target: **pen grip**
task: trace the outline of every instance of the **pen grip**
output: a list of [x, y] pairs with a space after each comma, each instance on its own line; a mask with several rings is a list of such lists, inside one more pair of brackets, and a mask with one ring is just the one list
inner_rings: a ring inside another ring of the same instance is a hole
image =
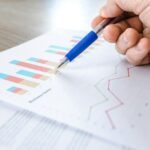
[[77, 45], [70, 50], [70, 51], [66, 56], [66, 58], [70, 61], [71, 61], [79, 55], [87, 48], [95, 41], [97, 40], [98, 36], [94, 31], [90, 31]]

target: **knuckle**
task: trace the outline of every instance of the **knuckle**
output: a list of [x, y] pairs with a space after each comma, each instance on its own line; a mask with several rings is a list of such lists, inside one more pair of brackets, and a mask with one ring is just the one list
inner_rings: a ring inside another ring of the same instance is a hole
[[143, 2], [144, 4], [143, 0], [134, 0], [135, 4], [134, 9], [134, 13], [138, 15], [139, 14], [140, 14], [143, 9], [144, 5]]
[[139, 60], [130, 58], [130, 59], [127, 60], [133, 65], [137, 66], [141, 64], [141, 61]]
[[120, 47], [120, 44], [116, 44], [116, 46], [115, 46], [118, 53], [125, 55], [125, 53], [124, 49]]
[[150, 28], [150, 20], [149, 22], [150, 16], [150, 4], [144, 9], [143, 9], [139, 16], [140, 20], [144, 23], [144, 25]]
[[131, 53], [127, 53], [126, 55], [127, 59], [131, 64], [136, 66], [141, 64], [141, 59], [140, 59]]

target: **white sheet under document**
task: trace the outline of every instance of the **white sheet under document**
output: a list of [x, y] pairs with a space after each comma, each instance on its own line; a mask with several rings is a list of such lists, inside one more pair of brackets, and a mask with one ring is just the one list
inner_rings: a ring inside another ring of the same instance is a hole
[[30, 112], [12, 107], [1, 103], [0, 104], [0, 150], [94, 150], [101, 150], [99, 149], [106, 150], [134, 150], [127, 147], [118, 143], [115, 143], [109, 140], [103, 138], [97, 137], [91, 134], [78, 130], [69, 127], [69, 126], [47, 119], [43, 117], [40, 117]]

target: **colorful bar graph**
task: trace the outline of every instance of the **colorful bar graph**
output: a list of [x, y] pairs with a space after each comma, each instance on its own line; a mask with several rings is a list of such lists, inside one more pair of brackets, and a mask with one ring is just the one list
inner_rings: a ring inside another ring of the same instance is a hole
[[41, 66], [40, 66], [33, 64], [29, 63], [16, 60], [14, 60], [9, 63], [12, 64], [20, 66], [31, 69], [38, 71], [44, 72], [52, 74], [53, 73], [55, 73], [54, 69], [49, 68]]
[[17, 77], [9, 75], [2, 73], [0, 73], [0, 79], [1, 79], [15, 83], [25, 85], [26, 86], [33, 87], [33, 88], [38, 86], [38, 83], [27, 80]]
[[62, 51], [49, 50], [46, 50], [46, 52], [59, 55], [65, 56], [67, 53]]
[[43, 75], [39, 74], [29, 71], [25, 70], [21, 70], [16, 73], [20, 75], [21, 75], [32, 78], [41, 80], [45, 80], [44, 81], [48, 79], [50, 77]]
[[28, 92], [28, 91], [21, 88], [16, 87], [12, 87], [6, 90], [12, 93], [22, 95]]
[[71, 49], [69, 48], [57, 45], [50, 45], [49, 48], [56, 49], [63, 50], [67, 51]]
[[44, 64], [55, 67], [58, 66], [58, 62], [55, 62], [46, 60], [33, 57], [32, 57], [28, 59], [28, 61], [35, 62], [42, 64]]

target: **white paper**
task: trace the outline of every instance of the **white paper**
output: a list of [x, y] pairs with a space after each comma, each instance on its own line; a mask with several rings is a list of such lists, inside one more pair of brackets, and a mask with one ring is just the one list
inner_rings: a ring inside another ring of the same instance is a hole
[[[95, 135], [136, 149], [145, 150], [149, 149], [150, 145], [149, 142], [150, 134], [149, 130], [150, 126], [149, 116], [150, 112], [149, 105], [149, 82], [150, 66], [135, 67], [127, 63], [124, 58], [117, 53], [113, 45], [107, 43], [100, 39], [93, 45], [93, 49], [89, 49], [73, 62], [69, 64], [59, 73], [55, 75], [50, 75], [46, 73], [42, 73], [43, 75], [50, 76], [49, 80], [45, 81], [40, 81], [36, 79], [32, 79], [32, 81], [40, 83], [38, 87], [34, 88], [30, 88], [23, 85], [18, 86], [29, 91], [28, 93], [20, 96], [7, 92], [6, 89], [13, 85], [17, 86], [19, 85], [0, 79], [1, 89], [0, 99], [4, 101], [24, 108], [49, 118], [59, 121], [76, 128], [86, 131]], [[16, 72], [24, 68], [7, 63], [13, 59], [28, 62], [28, 58], [33, 57], [44, 59], [56, 62], [58, 62], [64, 57], [59, 55], [44, 52], [54, 48], [48, 48], [52, 45], [57, 45], [70, 48], [73, 46], [73, 42], [69, 42], [76, 36], [81, 37], [86, 34], [83, 32], [64, 31], [56, 33], [50, 33], [25, 44], [0, 54], [1, 67], [0, 72], [4, 72], [8, 74], [16, 76]], [[34, 64], [47, 67], [47, 65], [42, 65], [38, 63], [31, 63]], [[32, 69], [25, 69], [32, 72]], [[24, 78], [29, 80], [28, 76]], [[37, 74], [42, 72], [36, 71]], [[22, 77], [18, 73], [17, 76]]]
[[[105, 150], [133, 150], [126, 147], [124, 146], [102, 138], [95, 137], [94, 135], [74, 129], [69, 127], [69, 126], [58, 123], [49, 119], [43, 118], [45, 117], [40, 117], [30, 112], [12, 107], [9, 105], [5, 105], [7, 104], [0, 103], [0, 149], [3, 150], [47, 150], [51, 149], [56, 150], [68, 150], [66, 149], [73, 150], [77, 149], [96, 150], [102, 149]], [[5, 121], [1, 118], [4, 118], [5, 116]]]

